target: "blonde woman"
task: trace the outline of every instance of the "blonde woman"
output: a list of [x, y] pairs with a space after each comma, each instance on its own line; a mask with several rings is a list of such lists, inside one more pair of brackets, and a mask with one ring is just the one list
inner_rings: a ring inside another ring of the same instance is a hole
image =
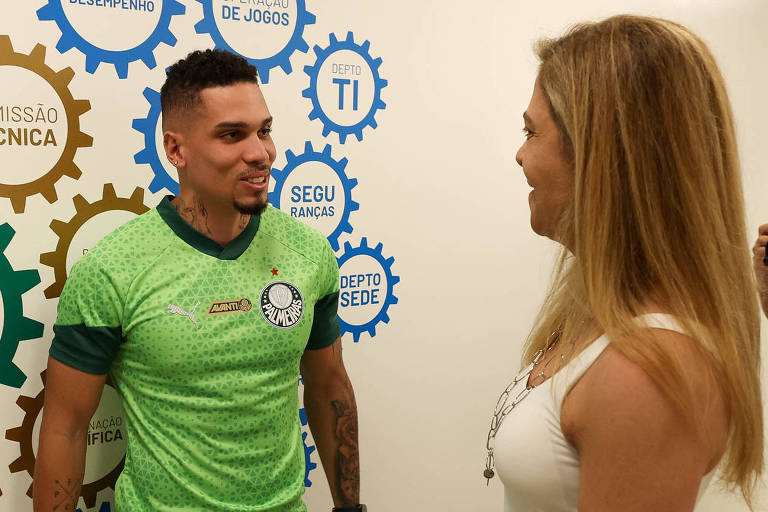
[[577, 25], [561, 38], [539, 42], [536, 50], [541, 63], [530, 103], [523, 116], [525, 140], [516, 157], [530, 186], [530, 220], [533, 230], [562, 244], [563, 250], [553, 284], [529, 336], [524, 357], [526, 365], [503, 392], [495, 408], [488, 438], [487, 479], [497, 473], [505, 488], [505, 511], [691, 511], [715, 471], [751, 505], [752, 490], [763, 468], [763, 432], [759, 377], [759, 313], [745, 226], [741, 182], [732, 116], [722, 76], [705, 44], [682, 25], [659, 19], [620, 15], [597, 23]]

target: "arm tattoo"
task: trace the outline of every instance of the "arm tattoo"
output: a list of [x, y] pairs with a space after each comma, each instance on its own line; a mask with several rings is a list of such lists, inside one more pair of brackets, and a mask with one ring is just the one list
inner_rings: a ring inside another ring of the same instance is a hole
[[336, 482], [337, 494], [343, 503], [355, 504], [359, 503], [359, 464], [357, 411], [353, 396], [350, 388], [348, 395], [352, 399], [344, 400], [333, 400], [331, 404], [336, 417], [336, 438], [339, 443], [336, 458]]
[[54, 503], [53, 511], [74, 511], [76, 508], [77, 502], [80, 495], [81, 487], [81, 481], [68, 478], [66, 482], [55, 480], [55, 483], [57, 488], [54, 492]]

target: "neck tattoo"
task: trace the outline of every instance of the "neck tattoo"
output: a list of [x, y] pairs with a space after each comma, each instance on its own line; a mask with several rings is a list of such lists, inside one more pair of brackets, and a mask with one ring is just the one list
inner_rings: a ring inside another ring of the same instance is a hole
[[238, 227], [241, 231], [245, 229], [248, 224], [250, 220], [251, 216], [246, 214], [241, 214], [238, 225]]
[[206, 235], [211, 235], [212, 231], [209, 225], [209, 217], [208, 212], [202, 200], [195, 195], [189, 203], [178, 197], [175, 200], [172, 204], [181, 217], [189, 224], [198, 231]]

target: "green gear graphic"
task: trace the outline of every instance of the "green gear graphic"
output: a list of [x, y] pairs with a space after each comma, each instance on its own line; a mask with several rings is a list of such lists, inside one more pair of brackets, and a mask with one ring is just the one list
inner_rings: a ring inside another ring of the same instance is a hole
[[[40, 373], [44, 388], [34, 397], [20, 395], [16, 403], [25, 413], [21, 426], [6, 430], [6, 439], [18, 442], [20, 447], [20, 456], [8, 466], [11, 473], [21, 472], [26, 470], [30, 477], [34, 476], [35, 457], [32, 443], [34, 426], [44, 404], [45, 386], [47, 369]], [[114, 489], [116, 481], [124, 466], [125, 458], [124, 456], [119, 463], [107, 474], [98, 480], [82, 485], [81, 495], [87, 507], [91, 508], [95, 506], [98, 492], [109, 487]], [[30, 483], [26, 494], [31, 498], [34, 484]], [[113, 385], [108, 377], [106, 385]]]
[[45, 289], [45, 298], [52, 298], [59, 297], [67, 278], [66, 261], [68, 251], [71, 243], [77, 231], [89, 220], [99, 214], [110, 211], [121, 210], [131, 212], [139, 215], [150, 210], [143, 202], [144, 190], [137, 186], [129, 198], [121, 198], [117, 196], [113, 185], [108, 183], [103, 186], [103, 195], [101, 200], [90, 203], [79, 194], [73, 198], [76, 213], [69, 222], [54, 220], [50, 223], [50, 228], [58, 235], [59, 239], [55, 251], [45, 253], [40, 256], [40, 262], [54, 269], [55, 282]]
[[2, 303], [3, 325], [0, 337], [0, 383], [20, 389], [26, 379], [26, 375], [12, 362], [20, 341], [29, 340], [39, 338], [43, 335], [44, 328], [43, 324], [23, 316], [22, 295], [40, 282], [40, 278], [37, 270], [24, 270], [14, 271], [10, 263], [3, 253], [8, 246], [15, 232], [8, 223], [0, 225], [0, 293], [2, 297]]
[[0, 183], [0, 197], [9, 198], [15, 213], [24, 213], [27, 197], [40, 193], [50, 204], [58, 200], [54, 184], [65, 175], [77, 180], [82, 173], [73, 160], [78, 147], [92, 147], [92, 137], [81, 132], [79, 118], [84, 113], [90, 110], [90, 102], [86, 100], [75, 100], [67, 87], [74, 76], [74, 71], [69, 67], [56, 72], [45, 64], [46, 47], [40, 44], [36, 45], [29, 55], [14, 52], [10, 37], [6, 35], [0, 35], [0, 66], [9, 65], [23, 68], [35, 73], [45, 80], [55, 91], [62, 103], [67, 116], [68, 130], [67, 141], [60, 157], [53, 167], [39, 178], [28, 183], [11, 185]]

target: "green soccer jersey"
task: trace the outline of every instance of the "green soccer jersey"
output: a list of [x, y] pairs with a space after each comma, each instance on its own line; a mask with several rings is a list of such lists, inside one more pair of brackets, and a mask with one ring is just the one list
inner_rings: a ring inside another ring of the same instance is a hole
[[125, 467], [116, 485], [115, 504], [119, 512], [190, 511], [303, 511], [304, 457], [299, 419], [297, 385], [300, 359], [304, 350], [326, 347], [338, 339], [338, 265], [328, 242], [321, 234], [270, 206], [259, 216], [253, 216], [245, 230], [225, 248], [188, 226], [165, 197], [159, 206], [110, 233], [74, 266], [60, 299], [51, 356], [69, 366], [94, 374], [109, 373], [121, 397], [126, 416], [127, 448]]

